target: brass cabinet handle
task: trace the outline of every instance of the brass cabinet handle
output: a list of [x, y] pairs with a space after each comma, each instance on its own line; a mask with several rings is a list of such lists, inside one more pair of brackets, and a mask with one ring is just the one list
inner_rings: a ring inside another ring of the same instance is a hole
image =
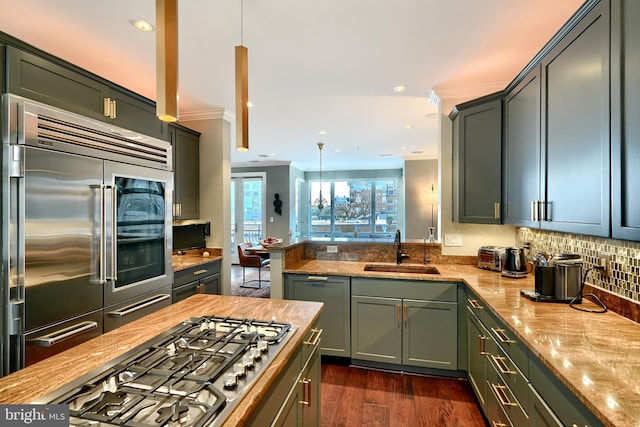
[[506, 386], [501, 385], [492, 383], [491, 385], [498, 398], [500, 402], [503, 406], [518, 406], [515, 402], [511, 402], [508, 397], [505, 390], [506, 390]]
[[400, 327], [401, 317], [401, 307], [400, 305], [396, 305], [396, 313], [397, 327]]
[[302, 393], [303, 392], [302, 400], [299, 401], [300, 404], [304, 406], [311, 407], [311, 389], [310, 385], [311, 383], [311, 379], [303, 379], [299, 382], [301, 382], [303, 387]]
[[316, 346], [318, 343], [320, 339], [323, 329], [317, 329], [315, 328], [311, 330], [311, 335], [309, 339], [309, 340], [303, 342], [305, 345]]
[[493, 421], [492, 422], [492, 427], [508, 427], [508, 425], [501, 422]]
[[494, 203], [494, 219], [495, 219], [499, 220], [501, 216], [500, 213], [500, 205], [502, 205], [498, 202]]
[[517, 342], [515, 341], [510, 339], [506, 334], [505, 330], [500, 328], [491, 328], [491, 329], [497, 337], [502, 343], [506, 343], [509, 344]]
[[314, 281], [327, 281], [328, 279], [328, 277], [326, 276], [308, 276], [307, 280]]
[[477, 336], [478, 340], [478, 354], [481, 355], [485, 355], [487, 354], [486, 349], [486, 344], [485, 342], [487, 339], [488, 338], [482, 335], [479, 335]]
[[483, 307], [476, 301], [478, 300], [472, 299], [468, 299], [468, 302], [471, 307], [475, 309], [483, 309]]
[[408, 320], [408, 306], [405, 305], [404, 308], [404, 317], [405, 327], [407, 326]]
[[512, 370], [510, 370], [506, 362], [504, 357], [496, 356], [497, 355], [492, 355], [490, 356], [502, 374], [516, 374], [516, 372]]
[[206, 269], [202, 269], [200, 270], [194, 271], [193, 274], [195, 276], [200, 275], [206, 273], [207, 273], [208, 270]]

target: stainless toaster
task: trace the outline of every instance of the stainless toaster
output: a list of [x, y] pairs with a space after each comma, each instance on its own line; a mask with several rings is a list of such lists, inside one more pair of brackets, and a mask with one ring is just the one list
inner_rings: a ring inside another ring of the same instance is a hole
[[505, 252], [505, 248], [496, 246], [481, 246], [478, 251], [478, 267], [481, 268], [496, 271], [502, 271], [504, 266]]

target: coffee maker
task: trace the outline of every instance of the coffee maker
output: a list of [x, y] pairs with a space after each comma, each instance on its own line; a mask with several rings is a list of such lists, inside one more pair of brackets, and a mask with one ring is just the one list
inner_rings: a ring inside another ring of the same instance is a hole
[[569, 303], [573, 301], [577, 303], [581, 302], [582, 270], [582, 261], [580, 256], [575, 254], [557, 254], [551, 257], [544, 253], [538, 253], [533, 257], [535, 278], [534, 285], [534, 290], [521, 290], [521, 294], [535, 301]]

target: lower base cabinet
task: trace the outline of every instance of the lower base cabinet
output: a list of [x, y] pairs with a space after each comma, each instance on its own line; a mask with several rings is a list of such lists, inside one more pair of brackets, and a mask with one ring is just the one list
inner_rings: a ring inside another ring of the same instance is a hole
[[351, 320], [350, 301], [351, 290], [349, 277], [337, 276], [288, 274], [285, 283], [285, 298], [291, 300], [314, 301], [325, 303], [318, 322], [318, 327], [324, 330], [321, 347], [322, 356], [335, 356], [347, 358], [351, 356], [351, 333], [350, 324]]
[[172, 304], [199, 293], [212, 294], [220, 294], [220, 282], [221, 260], [216, 260], [185, 269], [174, 272], [174, 282], [172, 290]]
[[280, 375], [274, 382], [270, 389], [264, 394], [265, 398], [253, 412], [246, 425], [258, 427], [270, 426], [275, 427], [293, 426], [298, 427], [320, 427], [320, 403], [321, 372], [320, 353], [320, 343], [323, 332], [316, 324], [312, 329]]
[[450, 370], [457, 370], [457, 283], [378, 279], [352, 278], [351, 313], [352, 359], [387, 364]]

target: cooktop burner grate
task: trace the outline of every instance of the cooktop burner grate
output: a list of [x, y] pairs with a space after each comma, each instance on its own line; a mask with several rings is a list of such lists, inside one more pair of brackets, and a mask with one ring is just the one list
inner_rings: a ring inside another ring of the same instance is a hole
[[77, 380], [47, 397], [42, 401], [69, 404], [71, 425], [86, 426], [92, 425], [189, 427], [220, 424], [274, 358], [295, 327], [287, 323], [211, 316], [206, 316], [187, 320], [120, 357], [109, 364]]

